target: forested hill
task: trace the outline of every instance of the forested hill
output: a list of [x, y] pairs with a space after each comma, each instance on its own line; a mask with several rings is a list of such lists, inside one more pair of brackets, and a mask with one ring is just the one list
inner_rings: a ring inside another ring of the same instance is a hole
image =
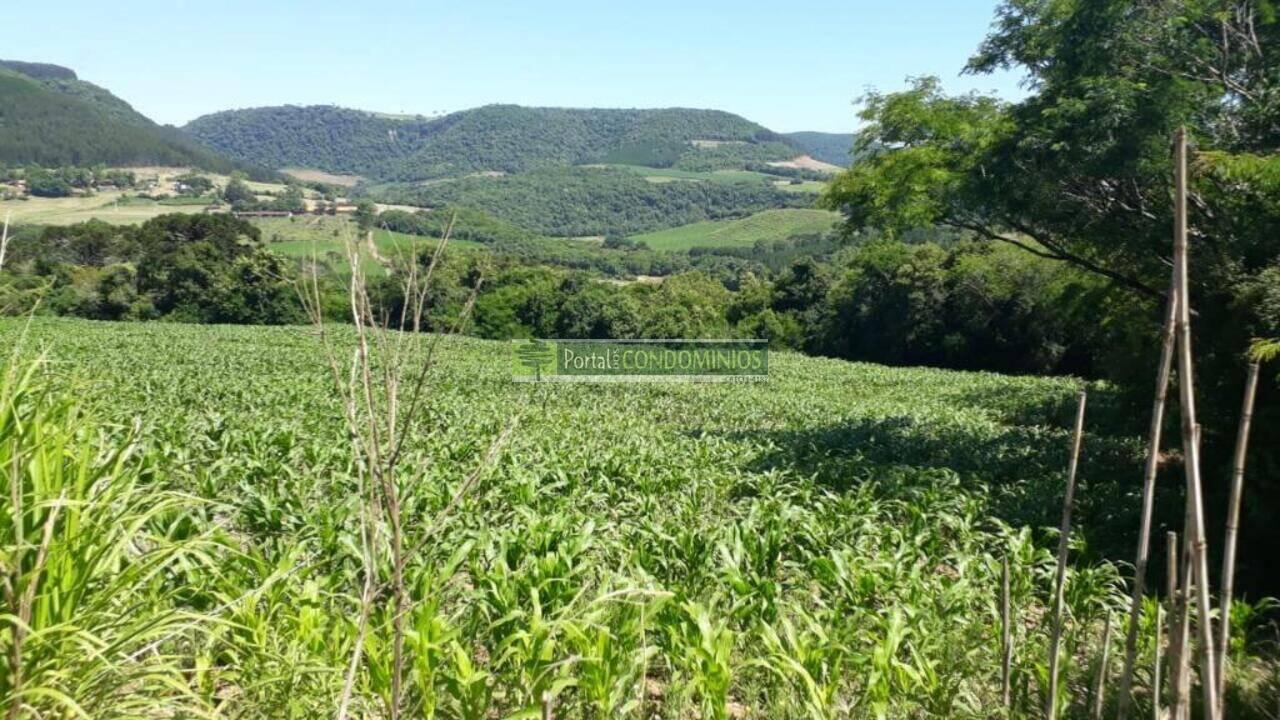
[[806, 131], [784, 133], [787, 138], [800, 147], [809, 155], [820, 161], [844, 167], [850, 164], [855, 135], [850, 133], [833, 133]]
[[78, 79], [74, 71], [57, 65], [0, 60], [0, 163], [15, 165], [33, 163], [45, 166], [105, 164], [110, 165], [188, 165], [221, 173], [241, 168], [256, 177], [271, 174], [223, 157], [193, 141], [176, 128], [156, 124], [104, 88]]
[[310, 167], [333, 172], [356, 173], [380, 180], [412, 181], [485, 172], [515, 173], [587, 163], [613, 163], [699, 170], [742, 167], [789, 159], [805, 152], [792, 141], [742, 117], [721, 111], [694, 109], [572, 109], [490, 105], [435, 118], [391, 116], [327, 106], [257, 108], [220, 112], [195, 119], [184, 129], [211, 148], [235, 158], [274, 167]]

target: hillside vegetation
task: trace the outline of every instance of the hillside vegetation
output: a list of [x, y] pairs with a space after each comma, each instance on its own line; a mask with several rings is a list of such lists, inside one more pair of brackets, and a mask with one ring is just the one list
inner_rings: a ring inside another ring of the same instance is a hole
[[[197, 118], [184, 129], [210, 147], [238, 159], [274, 167], [311, 167], [331, 172], [355, 173], [382, 180], [411, 181], [481, 172], [515, 173], [582, 163], [605, 162], [663, 167], [679, 165], [696, 170], [786, 159], [800, 153], [786, 139], [739, 116], [720, 111], [676, 108], [646, 110], [537, 108], [495, 104], [435, 118], [386, 116], [329, 106], [255, 108], [222, 112]], [[712, 143], [695, 146], [700, 139]]]
[[44, 166], [81, 165], [152, 165], [191, 166], [222, 173], [243, 170], [256, 177], [266, 177], [271, 174], [245, 163], [234, 162], [198, 144], [175, 128], [158, 125], [136, 112], [125, 102], [104, 89], [78, 79], [73, 71], [56, 66], [0, 60], [0, 163], [15, 165], [32, 163]]
[[856, 135], [849, 133], [831, 133], [807, 131], [784, 133], [785, 137], [804, 150], [806, 154], [820, 161], [843, 167], [850, 165]]
[[592, 236], [613, 233], [635, 233], [705, 220], [739, 216], [769, 208], [810, 206], [814, 202], [810, 195], [786, 192], [760, 179], [741, 182], [650, 182], [637, 173], [617, 168], [550, 168], [506, 177], [472, 177], [423, 185], [397, 185], [371, 188], [370, 194], [380, 201], [430, 207], [457, 205], [479, 209], [495, 217], [544, 234], [562, 236]]

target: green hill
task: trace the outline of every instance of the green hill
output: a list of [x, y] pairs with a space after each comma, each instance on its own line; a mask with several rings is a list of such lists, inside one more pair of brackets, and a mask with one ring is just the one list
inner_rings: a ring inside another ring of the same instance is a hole
[[803, 149], [812, 157], [821, 161], [844, 167], [850, 165], [850, 157], [856, 136], [849, 133], [831, 133], [807, 131], [785, 133], [785, 137]]
[[273, 167], [310, 167], [332, 172], [357, 173], [382, 181], [415, 181], [484, 172], [511, 174], [570, 165], [602, 162], [700, 170], [732, 168], [794, 157], [802, 152], [787, 139], [739, 116], [716, 110], [683, 109], [574, 109], [489, 105], [436, 118], [388, 116], [328, 106], [259, 108], [221, 112], [195, 119], [184, 129], [209, 147], [234, 158]]
[[808, 206], [813, 203], [810, 195], [788, 192], [760, 179], [737, 182], [651, 182], [633, 171], [607, 167], [560, 167], [498, 177], [467, 177], [422, 185], [396, 184], [369, 188], [370, 196], [382, 202], [402, 203], [428, 207], [457, 206], [479, 209], [494, 217], [549, 236], [593, 236], [614, 233], [637, 233], [706, 220], [736, 217], [771, 208]]
[[72, 70], [54, 65], [0, 60], [0, 163], [15, 165], [33, 163], [45, 166], [105, 164], [110, 165], [146, 165], [195, 166], [209, 171], [226, 173], [239, 168], [256, 177], [271, 174], [225, 158], [193, 141], [176, 128], [158, 125], [136, 111], [127, 103], [103, 88], [78, 79]]

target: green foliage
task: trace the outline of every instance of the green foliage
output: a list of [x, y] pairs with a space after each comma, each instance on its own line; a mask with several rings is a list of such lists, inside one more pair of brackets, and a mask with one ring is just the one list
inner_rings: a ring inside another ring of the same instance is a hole
[[[1195, 312], [1198, 418], [1206, 429], [1206, 466], [1227, 473], [1244, 374], [1241, 361], [1254, 339], [1280, 336], [1280, 295], [1274, 290], [1280, 269], [1277, 148], [1280, 144], [1280, 23], [1274, 3], [1232, 0], [1174, 3], [1134, 3], [1123, 0], [1006, 1], [1000, 5], [992, 31], [967, 67], [972, 73], [1008, 69], [1027, 74], [1030, 94], [1013, 104], [977, 95], [946, 96], [935, 79], [918, 80], [904, 92], [870, 94], [865, 100], [858, 162], [832, 182], [825, 203], [846, 213], [850, 233], [869, 228], [891, 232], [938, 224], [972, 231], [1063, 262], [1099, 277], [1111, 291], [1091, 304], [1101, 354], [1094, 366], [1124, 389], [1134, 408], [1147, 407], [1169, 274], [1174, 209], [1172, 139], [1177, 128], [1186, 127], [1190, 148], [1190, 300]], [[1280, 497], [1276, 383], [1263, 384], [1251, 453], [1245, 505], [1272, 514]], [[1226, 488], [1214, 483], [1207, 498], [1211, 525], [1217, 526]], [[1245, 522], [1243, 527], [1270, 534], [1267, 522]]]
[[400, 202], [429, 207], [462, 206], [478, 209], [496, 218], [543, 234], [565, 236], [603, 235], [611, 232], [634, 233], [696, 222], [738, 216], [769, 208], [807, 206], [807, 197], [782, 191], [762, 181], [737, 183], [690, 182], [649, 183], [633, 172], [607, 168], [567, 168], [543, 170], [505, 177], [474, 177], [419, 186], [388, 186], [371, 190], [372, 197], [387, 202]]
[[32, 167], [25, 173], [29, 194], [39, 197], [65, 197], [71, 195], [72, 186], [59, 175], [37, 167]]
[[786, 142], [774, 140], [765, 142], [735, 142], [719, 144], [711, 147], [695, 147], [690, 151], [683, 153], [674, 164], [676, 168], [689, 171], [706, 171], [761, 166], [771, 161], [789, 160], [798, 154], [797, 148]]
[[[185, 129], [205, 144], [232, 157], [270, 167], [296, 166], [357, 173], [381, 180], [413, 181], [481, 172], [517, 173], [583, 163], [606, 162], [666, 167], [682, 162], [719, 167], [748, 159], [782, 160], [800, 154], [780, 137], [740, 117], [719, 111], [672, 108], [653, 110], [530, 108], [511, 105], [490, 105], [435, 118], [386, 116], [329, 106], [260, 108], [216, 113], [193, 120]], [[748, 149], [733, 152], [733, 157], [693, 147], [694, 140], [742, 142]]]
[[189, 173], [178, 176], [174, 181], [180, 185], [180, 194], [199, 196], [205, 195], [214, 189], [214, 183], [206, 176], [196, 173]]
[[156, 455], [138, 449], [128, 429], [105, 434], [44, 377], [42, 364], [20, 364], [10, 357], [0, 368], [0, 473], [7, 490], [0, 502], [0, 597], [6, 610], [0, 617], [0, 701], [9, 717], [123, 717], [148, 715], [163, 706], [166, 712], [199, 712], [200, 706], [184, 675], [182, 657], [195, 630], [175, 599], [200, 593], [199, 575], [209, 564], [210, 535], [183, 518], [200, 512], [199, 504], [155, 478]]
[[[280, 324], [301, 319], [292, 284], [295, 272], [286, 262], [261, 247], [257, 229], [248, 223], [225, 215], [163, 215], [136, 227], [114, 226], [97, 221], [61, 228], [46, 228], [38, 235], [24, 236], [11, 249], [12, 271], [47, 282], [48, 295], [39, 306], [47, 311], [100, 319], [145, 319], [160, 317], [185, 321]], [[36, 295], [6, 310], [25, 311], [36, 305]]]
[[0, 135], [0, 161], [19, 164], [33, 163], [43, 167], [92, 164], [196, 166], [209, 171], [228, 173], [239, 166], [264, 180], [271, 174], [249, 166], [242, 166], [205, 149], [174, 128], [156, 125], [104, 90], [75, 79], [40, 79], [0, 67], [0, 123], [5, 129]]

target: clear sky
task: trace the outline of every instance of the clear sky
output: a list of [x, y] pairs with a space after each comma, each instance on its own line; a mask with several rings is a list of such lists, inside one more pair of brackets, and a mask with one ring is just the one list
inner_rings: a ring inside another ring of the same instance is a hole
[[775, 130], [851, 131], [856, 125], [853, 102], [866, 88], [899, 89], [907, 76], [935, 74], [951, 92], [974, 89], [1019, 97], [1017, 75], [963, 76], [958, 73], [990, 27], [995, 0], [915, 0], [907, 2], [772, 0], [528, 0], [382, 1], [160, 0], [9, 2], [0, 57], [67, 65], [84, 79], [106, 87], [158, 122], [180, 124], [202, 114], [223, 109], [282, 104], [332, 104], [384, 112], [434, 114], [494, 103], [583, 107], [710, 107], [735, 112]]

